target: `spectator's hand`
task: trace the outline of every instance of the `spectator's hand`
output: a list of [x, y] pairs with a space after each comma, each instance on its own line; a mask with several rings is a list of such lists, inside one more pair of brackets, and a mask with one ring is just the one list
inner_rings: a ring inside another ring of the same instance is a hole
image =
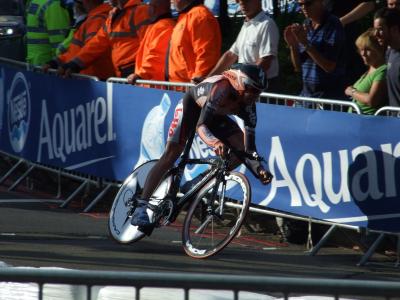
[[258, 169], [258, 173], [260, 182], [264, 185], [270, 184], [273, 178], [273, 175], [268, 171], [263, 168], [265, 167], [260, 166]]
[[345, 89], [344, 93], [346, 93], [344, 94], [350, 97], [352, 97], [352, 95], [354, 88], [353, 86], [349, 86]]
[[81, 69], [76, 63], [72, 62], [67, 62], [69, 63], [64, 64], [58, 68], [58, 74], [63, 77], [66, 78], [70, 77], [72, 73], [78, 73], [82, 70]]
[[191, 80], [192, 83], [197, 84], [203, 81], [205, 78], [204, 76], [196, 76], [198, 77], [193, 77]]
[[284, 37], [285, 41], [288, 45], [290, 47], [296, 47], [298, 44], [296, 37], [293, 32], [293, 27], [294, 26], [290, 25], [286, 27], [284, 31]]
[[213, 151], [214, 151], [216, 155], [223, 157], [225, 152], [225, 148], [224, 144], [220, 141], [216, 142], [218, 143], [215, 143]]
[[130, 74], [127, 78], [127, 82], [130, 84], [135, 84], [136, 82], [136, 80], [140, 79], [139, 75], [138, 75], [134, 73]]
[[297, 42], [303, 44], [301, 45], [306, 45], [308, 44], [307, 35], [307, 29], [305, 26], [298, 24], [294, 24], [292, 29], [293, 31], [293, 33], [296, 38]]
[[44, 73], [48, 73], [48, 70], [52, 67], [48, 64], [44, 64], [42, 67], [43, 74]]
[[56, 69], [58, 68], [58, 64], [56, 60], [50, 60], [50, 61], [43, 65], [42, 67], [42, 71], [45, 73], [47, 73], [49, 69]]

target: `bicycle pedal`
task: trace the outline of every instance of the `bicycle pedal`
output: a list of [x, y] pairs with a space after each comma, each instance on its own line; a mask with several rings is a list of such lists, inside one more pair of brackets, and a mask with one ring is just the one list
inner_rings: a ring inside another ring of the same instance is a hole
[[160, 227], [163, 226], [167, 226], [171, 224], [172, 223], [168, 220], [166, 220], [160, 223]]

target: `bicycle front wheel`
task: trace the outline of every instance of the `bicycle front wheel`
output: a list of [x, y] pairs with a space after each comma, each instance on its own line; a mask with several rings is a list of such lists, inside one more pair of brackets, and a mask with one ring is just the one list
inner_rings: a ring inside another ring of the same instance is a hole
[[[248, 180], [245, 175], [237, 172], [233, 172], [225, 176], [225, 180], [216, 186], [216, 180], [214, 179], [200, 190], [190, 207], [185, 218], [182, 234], [182, 240], [184, 249], [187, 254], [194, 258], [206, 258], [217, 253], [229, 244], [239, 231], [248, 211], [251, 199], [251, 190]], [[209, 199], [214, 196], [213, 190], [216, 189], [214, 199]], [[212, 203], [209, 208], [208, 203]]]

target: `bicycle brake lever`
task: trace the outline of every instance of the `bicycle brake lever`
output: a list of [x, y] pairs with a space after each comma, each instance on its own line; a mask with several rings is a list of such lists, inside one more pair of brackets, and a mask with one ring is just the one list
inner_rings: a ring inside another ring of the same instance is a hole
[[250, 158], [255, 160], [258, 161], [265, 161], [263, 157], [257, 154], [259, 153], [256, 152], [252, 152], [254, 153], [249, 153]]

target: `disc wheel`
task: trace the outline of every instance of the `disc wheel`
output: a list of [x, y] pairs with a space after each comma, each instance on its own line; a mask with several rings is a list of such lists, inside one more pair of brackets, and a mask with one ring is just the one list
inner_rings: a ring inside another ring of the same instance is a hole
[[[135, 242], [143, 238], [145, 234], [139, 230], [137, 226], [131, 225], [131, 218], [136, 206], [136, 196], [142, 192], [148, 174], [155, 164], [156, 164], [157, 160], [152, 160], [141, 165], [132, 172], [123, 183], [114, 199], [109, 216], [108, 227], [111, 238], [120, 243], [125, 244]], [[171, 177], [169, 176], [162, 181], [154, 193], [150, 202], [150, 203], [159, 201], [156, 199], [163, 199], [167, 193], [171, 182]], [[148, 210], [149, 218], [154, 212]]]
[[239, 231], [248, 211], [251, 199], [251, 190], [248, 180], [243, 174], [236, 172], [232, 172], [225, 176], [225, 180], [218, 185], [216, 195], [212, 201], [212, 205], [209, 210], [207, 204], [212, 196], [216, 180], [214, 179], [200, 190], [190, 207], [185, 218], [182, 236], [183, 248], [188, 255], [194, 258], [206, 258], [217, 253], [229, 244]]

